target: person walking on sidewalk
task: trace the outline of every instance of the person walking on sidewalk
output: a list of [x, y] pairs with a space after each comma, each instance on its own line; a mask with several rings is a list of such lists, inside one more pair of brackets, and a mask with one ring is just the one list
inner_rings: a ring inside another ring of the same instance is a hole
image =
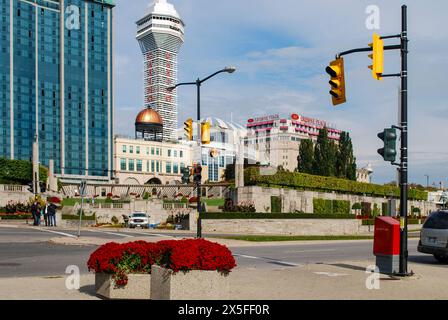
[[37, 200], [35, 200], [32, 205], [31, 207], [31, 211], [33, 218], [33, 224], [34, 226], [38, 226], [39, 225], [40, 213], [40, 208], [39, 204]]
[[49, 204], [47, 203], [44, 208], [43, 211], [44, 218], [45, 222], [45, 226], [49, 226], [49, 216], [48, 212]]
[[56, 227], [56, 206], [52, 203], [51, 202], [48, 208], [49, 222], [50, 226], [55, 227]]

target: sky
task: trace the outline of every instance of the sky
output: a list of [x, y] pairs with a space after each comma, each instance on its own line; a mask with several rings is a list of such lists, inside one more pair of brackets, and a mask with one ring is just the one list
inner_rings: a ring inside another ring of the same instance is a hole
[[[398, 123], [400, 78], [390, 78], [376, 82], [367, 66], [372, 63], [365, 52], [345, 56], [347, 103], [336, 107], [331, 104], [328, 79], [325, 68], [339, 51], [368, 46], [374, 32], [383, 36], [401, 33], [401, 4], [408, 4], [409, 57], [409, 181], [426, 185], [429, 174], [429, 183], [448, 185], [448, 150], [446, 146], [448, 135], [447, 124], [448, 116], [443, 77], [448, 69], [448, 33], [443, 31], [448, 11], [448, 1], [346, 0], [169, 0], [176, 8], [185, 23], [185, 42], [180, 51], [178, 81], [183, 82], [202, 78], [226, 66], [235, 66], [238, 70], [233, 74], [222, 74], [204, 84], [201, 93], [202, 117], [216, 117], [245, 125], [248, 118], [276, 113], [285, 118], [295, 113], [328, 121], [341, 130], [350, 132], [359, 168], [370, 163], [374, 169], [373, 182], [383, 184], [397, 179], [396, 168], [383, 160], [376, 152], [383, 145], [376, 135], [385, 128]], [[115, 133], [133, 135], [135, 116], [143, 107], [143, 60], [136, 38], [136, 21], [144, 15], [152, 0], [116, 0], [115, 19]], [[184, 87], [178, 90], [179, 123], [196, 114], [196, 93], [194, 88]], [[400, 51], [386, 51], [385, 56], [385, 73], [396, 73], [400, 71]], [[379, 30], [367, 29], [366, 22], [370, 15], [365, 12], [370, 4], [379, 7]], [[386, 45], [398, 43], [399, 39], [386, 40]]]

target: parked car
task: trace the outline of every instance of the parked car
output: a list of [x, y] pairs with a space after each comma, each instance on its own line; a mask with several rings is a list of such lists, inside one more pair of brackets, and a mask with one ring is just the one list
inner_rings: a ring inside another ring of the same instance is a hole
[[448, 210], [441, 210], [431, 214], [427, 219], [423, 226], [420, 237], [420, 241], [418, 247], [418, 251], [422, 253], [433, 254], [436, 260], [442, 263], [448, 263]]
[[129, 217], [129, 220], [128, 225], [129, 223], [129, 228], [134, 228], [138, 227], [145, 228], [149, 228], [149, 215], [145, 214], [147, 213], [139, 212], [134, 212], [136, 213], [132, 213]]

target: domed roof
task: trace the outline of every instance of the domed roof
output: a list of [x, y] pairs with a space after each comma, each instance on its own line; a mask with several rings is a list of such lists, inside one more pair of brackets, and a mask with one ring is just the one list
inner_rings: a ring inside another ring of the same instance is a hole
[[136, 124], [152, 124], [163, 125], [163, 121], [159, 113], [152, 109], [148, 108], [143, 110], [137, 115], [136, 120]]

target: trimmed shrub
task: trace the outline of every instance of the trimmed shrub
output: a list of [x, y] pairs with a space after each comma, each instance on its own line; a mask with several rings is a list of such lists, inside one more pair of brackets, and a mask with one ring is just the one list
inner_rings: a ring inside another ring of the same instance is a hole
[[[388, 197], [392, 196], [396, 198], [400, 197], [400, 189], [394, 186], [387, 186], [364, 183], [331, 177], [318, 176], [295, 172], [278, 172], [274, 175], [263, 176], [259, 174], [259, 168], [253, 167], [245, 169], [245, 182], [247, 186], [255, 185], [262, 186], [284, 188], [288, 188], [300, 190], [306, 190], [322, 192], [336, 192], [345, 194], [366, 195], [380, 197]], [[428, 200], [428, 192], [415, 189], [409, 189], [409, 200]]]
[[282, 209], [282, 202], [280, 197], [276, 196], [271, 196], [271, 213], [281, 213]]
[[314, 210], [314, 214], [350, 214], [350, 202], [345, 200], [329, 200], [314, 198], [313, 201]]

